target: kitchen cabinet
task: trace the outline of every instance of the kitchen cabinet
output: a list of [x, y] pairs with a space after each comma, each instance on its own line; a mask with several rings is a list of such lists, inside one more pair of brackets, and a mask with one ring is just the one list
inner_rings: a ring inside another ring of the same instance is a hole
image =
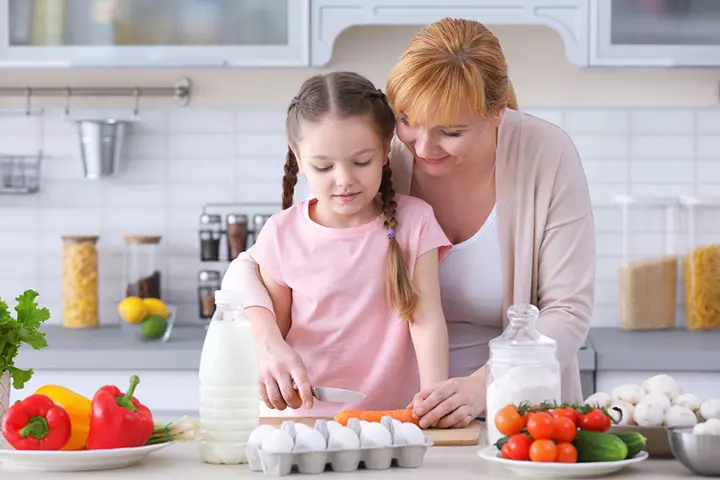
[[328, 64], [336, 38], [347, 28], [364, 25], [384, 25], [423, 26], [446, 17], [474, 19], [488, 25], [544, 25], [556, 30], [564, 42], [567, 58], [579, 65], [587, 65], [587, 36], [588, 0], [455, 0], [450, 3], [438, 0], [311, 0], [311, 51], [310, 60], [312, 66], [324, 66]]
[[201, 67], [226, 66], [245, 67], [307, 66], [309, 62], [309, 0], [0, 0], [0, 67]]
[[612, 66], [653, 67], [720, 66], [720, 3], [716, 0], [591, 0], [589, 12], [590, 16], [589, 65], [595, 67]]

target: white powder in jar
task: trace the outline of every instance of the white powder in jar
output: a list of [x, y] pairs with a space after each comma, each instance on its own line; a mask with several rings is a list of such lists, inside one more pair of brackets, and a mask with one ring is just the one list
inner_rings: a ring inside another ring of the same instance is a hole
[[513, 367], [498, 376], [500, 378], [493, 378], [493, 382], [487, 388], [486, 422], [488, 431], [488, 444], [492, 445], [504, 436], [496, 429], [494, 418], [497, 412], [509, 404], [519, 405], [521, 403], [528, 402], [532, 404], [538, 404], [544, 402], [561, 402], [561, 381], [559, 373], [548, 366], [540, 365], [523, 365]]

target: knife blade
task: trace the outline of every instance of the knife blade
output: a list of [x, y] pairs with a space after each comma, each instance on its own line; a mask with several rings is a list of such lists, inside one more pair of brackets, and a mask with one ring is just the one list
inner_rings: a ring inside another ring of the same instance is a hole
[[356, 402], [366, 397], [364, 394], [354, 391], [346, 389], [332, 387], [318, 386], [312, 386], [311, 388], [313, 395], [317, 400], [329, 402], [338, 402], [343, 403]]

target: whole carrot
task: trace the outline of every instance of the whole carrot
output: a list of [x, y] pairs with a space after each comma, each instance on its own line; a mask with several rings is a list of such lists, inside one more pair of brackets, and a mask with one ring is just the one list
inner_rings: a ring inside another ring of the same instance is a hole
[[334, 420], [343, 425], [343, 426], [347, 426], [347, 422], [352, 418], [356, 418], [359, 420], [364, 420], [370, 422], [380, 422], [383, 416], [388, 416], [399, 421], [413, 423], [417, 425], [419, 424], [419, 420], [413, 416], [411, 409], [399, 409], [397, 410], [343, 410], [335, 415]]

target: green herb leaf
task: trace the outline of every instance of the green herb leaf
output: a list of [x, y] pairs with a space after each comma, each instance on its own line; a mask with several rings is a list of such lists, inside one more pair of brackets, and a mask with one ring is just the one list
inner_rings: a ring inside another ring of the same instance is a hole
[[39, 308], [35, 300], [39, 293], [32, 290], [27, 290], [16, 298], [17, 304], [15, 308], [17, 315], [13, 317], [6, 303], [0, 298], [0, 372], [9, 371], [13, 379], [13, 389], [22, 389], [26, 382], [30, 380], [33, 374], [32, 368], [27, 370], [16, 368], [14, 362], [22, 342], [36, 349], [46, 348], [47, 344], [44, 333], [39, 331], [40, 326], [51, 317], [47, 308]]
[[19, 390], [24, 387], [25, 383], [29, 381], [34, 373], [32, 369], [25, 370], [19, 369], [15, 367], [9, 367], [13, 382], [13, 389]]

